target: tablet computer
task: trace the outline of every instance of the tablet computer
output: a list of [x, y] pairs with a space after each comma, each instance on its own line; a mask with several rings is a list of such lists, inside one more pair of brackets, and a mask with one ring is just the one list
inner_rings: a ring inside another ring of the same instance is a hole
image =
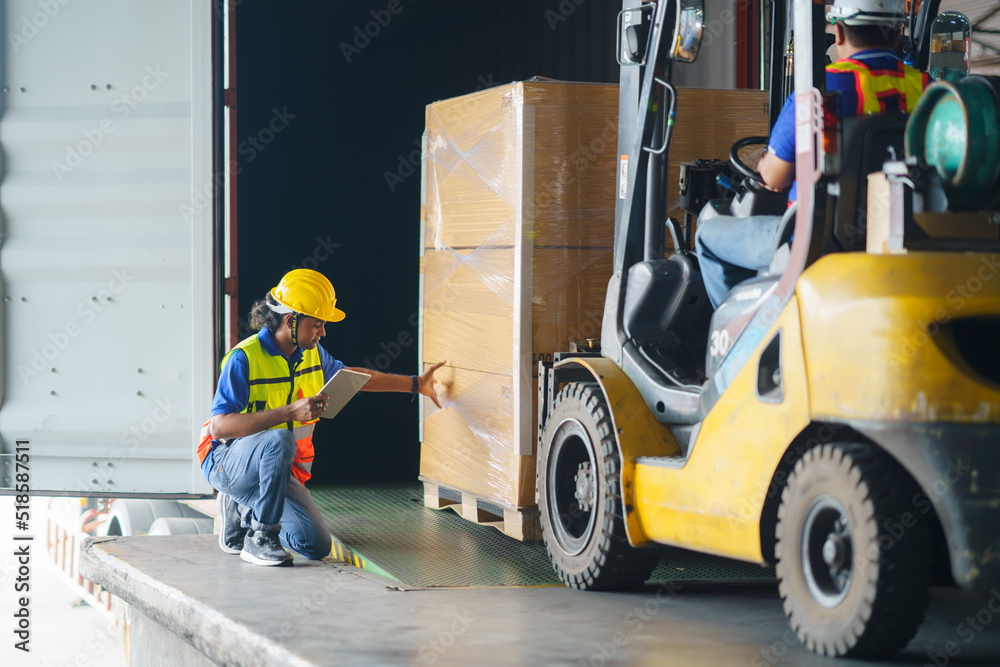
[[344, 369], [339, 369], [319, 392], [327, 395], [329, 399], [327, 407], [320, 416], [328, 419], [336, 416], [342, 409], [365, 384], [372, 375]]

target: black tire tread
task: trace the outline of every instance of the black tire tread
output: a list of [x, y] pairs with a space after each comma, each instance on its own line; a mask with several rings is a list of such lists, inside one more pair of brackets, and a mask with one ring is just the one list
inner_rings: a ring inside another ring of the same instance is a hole
[[[630, 545], [626, 535], [620, 476], [621, 466], [611, 418], [602, 393], [596, 382], [575, 382], [569, 384], [560, 391], [554, 402], [555, 407], [565, 400], [578, 400], [585, 405], [601, 437], [599, 457], [607, 491], [603, 500], [605, 508], [603, 525], [599, 527], [600, 533], [596, 552], [585, 571], [578, 573], [566, 572], [560, 561], [560, 554], [555, 551], [555, 540], [548, 537], [545, 518], [540, 522], [547, 553], [557, 574], [566, 585], [583, 590], [623, 590], [641, 586], [648, 578], [657, 564], [659, 554], [654, 550], [638, 549]], [[545, 458], [539, 455], [536, 473], [536, 494], [541, 504], [544, 497], [543, 483]]]
[[[922, 622], [929, 599], [932, 560], [931, 533], [925, 522], [916, 517], [917, 523], [909, 528], [886, 550], [880, 549], [876, 583], [868, 621], [857, 619], [864, 627], [854, 643], [848, 646], [846, 641], [824, 642], [811, 636], [802, 619], [796, 617], [789, 599], [789, 590], [782, 576], [780, 558], [778, 564], [779, 590], [793, 629], [809, 649], [824, 655], [859, 657], [885, 657], [896, 653], [908, 644]], [[872, 502], [879, 539], [885, 534], [887, 522], [895, 520], [913, 507], [912, 498], [921, 491], [901, 466], [887, 454], [871, 445], [863, 443], [835, 443], [818, 446], [809, 451], [797, 462], [784, 491], [778, 514], [776, 554], [781, 554], [783, 522], [786, 512], [785, 500], [804, 468], [820, 458], [838, 463], [845, 459], [849, 460], [851, 478], [859, 491], [867, 487], [866, 501]]]

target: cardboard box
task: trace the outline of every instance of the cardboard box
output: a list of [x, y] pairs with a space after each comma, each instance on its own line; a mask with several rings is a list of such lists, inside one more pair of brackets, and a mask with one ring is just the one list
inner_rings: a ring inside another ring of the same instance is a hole
[[428, 105], [423, 150], [422, 213], [425, 247], [463, 249], [498, 246], [514, 246], [520, 239], [537, 246], [609, 246], [613, 244], [617, 139], [618, 85], [547, 82], [524, 82], [503, 86]]
[[[537, 394], [536, 363], [589, 338], [599, 338], [607, 284], [611, 270], [618, 169], [618, 86], [524, 81], [428, 105], [423, 143], [420, 354], [422, 363], [449, 362], [436, 376], [450, 385], [448, 409], [427, 411], [421, 425], [421, 477], [509, 508], [534, 504]], [[746, 136], [768, 134], [768, 94], [761, 91], [720, 91], [681, 89], [670, 157], [668, 211], [676, 206], [679, 163], [699, 158], [726, 158], [733, 142]]]
[[728, 160], [731, 147], [738, 140], [749, 136], [769, 136], [769, 95], [768, 91], [748, 90], [718, 90], [683, 88], [678, 90], [677, 116], [670, 147], [668, 175], [667, 215], [679, 218], [682, 214], [679, 204], [679, 176], [680, 164], [698, 159], [717, 159]]
[[[533, 371], [538, 359], [551, 359], [553, 353], [568, 350], [570, 342], [599, 337], [608, 278], [611, 274], [612, 248], [529, 248], [531, 256], [530, 280], [523, 280], [518, 297], [525, 305], [521, 315], [530, 321], [530, 337], [515, 342], [513, 259], [513, 250], [495, 250], [478, 265], [476, 260], [455, 262], [451, 251], [425, 250], [423, 265], [422, 349], [424, 361], [448, 360], [449, 364], [460, 368], [512, 375], [514, 363], [528, 364], [525, 372]], [[519, 354], [515, 354], [515, 344], [520, 346]]]
[[[511, 376], [445, 367], [437, 372], [441, 396], [447, 396], [448, 409], [438, 410], [428, 401], [424, 408], [428, 413], [423, 423], [423, 441], [421, 449], [420, 474], [445, 486], [511, 507], [535, 506], [535, 452], [520, 454], [512, 449], [515, 428], [512, 418], [515, 399]], [[534, 422], [537, 405], [528, 417]], [[537, 391], [537, 380], [531, 384]]]
[[430, 411], [422, 421], [421, 477], [506, 507], [534, 506], [537, 393], [536, 361], [568, 348], [571, 341], [599, 337], [607, 283], [611, 275], [617, 159], [618, 86], [525, 81], [431, 104], [427, 109], [422, 178], [422, 233], [420, 351], [422, 362], [449, 361], [436, 375], [448, 387], [448, 409]]

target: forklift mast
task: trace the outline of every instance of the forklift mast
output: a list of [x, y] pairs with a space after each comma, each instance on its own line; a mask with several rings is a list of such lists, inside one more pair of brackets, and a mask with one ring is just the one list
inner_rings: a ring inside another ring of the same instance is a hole
[[619, 120], [619, 163], [615, 217], [615, 236], [612, 280], [609, 285], [602, 328], [602, 354], [620, 363], [622, 345], [625, 341], [618, 309], [624, 294], [624, 276], [633, 264], [648, 257], [662, 257], [664, 250], [667, 147], [667, 109], [675, 102], [669, 80], [668, 42], [673, 33], [677, 0], [665, 0], [655, 3], [638, 0], [623, 0], [623, 7], [618, 20], [617, 58], [621, 66]]
[[[624, 0], [617, 27], [617, 57], [620, 67], [620, 89], [618, 142], [620, 159], [616, 188], [615, 229], [616, 241], [614, 271], [626, 271], [635, 261], [663, 257], [665, 239], [666, 169], [669, 162], [669, 146], [664, 143], [671, 108], [669, 42], [672, 37], [676, 13], [676, 1]], [[771, 3], [770, 49], [768, 56], [770, 91], [770, 126], [774, 125], [783, 103], [791, 91], [791, 79], [785, 77], [786, 63], [793, 61], [785, 49], [790, 42], [787, 0], [775, 0]]]
[[[672, 45], [679, 8], [685, 8], [685, 0], [624, 0], [617, 27], [617, 57], [620, 64], [619, 152], [613, 272], [609, 282], [602, 325], [601, 354], [625, 370], [650, 405], [677, 409], [658, 410], [658, 417], [665, 422], [696, 419], [697, 409], [690, 403], [700, 401], [701, 415], [712, 408], [791, 297], [799, 274], [822, 254], [826, 239], [831, 238], [836, 198], [838, 152], [824, 153], [824, 134], [835, 135], [841, 130], [836, 121], [824, 128], [823, 99], [827, 45], [824, 0], [777, 0], [771, 4], [770, 92], [772, 125], [792, 88], [796, 114], [798, 204], [789, 261], [778, 282], [761, 307], [737, 316], [726, 324], [727, 352], [716, 367], [706, 369], [708, 382], [697, 392], [699, 382], [662, 372], [642, 358], [623, 323], [631, 316], [624, 311], [630, 271], [638, 262], [658, 262], [665, 256], [667, 171], [673, 115], [678, 96], [671, 83]], [[911, 21], [915, 53], [920, 53], [939, 0], [926, 0]], [[789, 61], [788, 42], [794, 47]], [[789, 17], [795, 20], [789, 31]]]
[[[664, 151], [657, 153], [652, 150], [663, 146], [667, 100], [667, 51], [670, 45], [662, 43], [671, 38], [674, 24], [674, 0], [652, 3], [641, 0], [624, 0], [618, 26], [618, 59], [621, 66], [619, 116], [619, 147], [620, 161], [616, 204], [614, 272], [623, 271], [649, 253], [662, 252], [665, 231], [646, 224], [647, 219], [657, 220], [664, 207], [665, 191], [660, 187], [665, 185], [662, 167], [668, 158]], [[650, 174], [659, 181], [649, 185]], [[658, 138], [658, 146], [651, 145]]]
[[[671, 84], [672, 44], [677, 17], [686, 0], [651, 2], [625, 0], [619, 17], [617, 57], [621, 66], [619, 125], [619, 156], [613, 273], [609, 282], [602, 325], [601, 354], [624, 370], [651, 407], [657, 406], [657, 418], [666, 423], [694, 423], [715, 404], [793, 294], [795, 283], [805, 267], [820, 256], [832, 222], [835, 199], [827, 196], [827, 185], [835, 181], [836, 160], [823, 159], [823, 132], [839, 132], [839, 127], [824, 128], [822, 94], [825, 87], [826, 40], [824, 1], [794, 0], [794, 8], [784, 0], [772, 3], [772, 44], [769, 54], [772, 125], [790, 88], [787, 74], [792, 75], [798, 142], [796, 172], [800, 194], [789, 263], [763, 306], [738, 316], [726, 325], [730, 347], [718, 367], [708, 368], [707, 383], [679, 377], [648, 362], [627, 331], [625, 306], [630, 270], [639, 262], [659, 262], [665, 257], [667, 168], [676, 92]], [[793, 44], [792, 68], [786, 68], [788, 41]], [[793, 31], [788, 31], [788, 16], [794, 17]]]

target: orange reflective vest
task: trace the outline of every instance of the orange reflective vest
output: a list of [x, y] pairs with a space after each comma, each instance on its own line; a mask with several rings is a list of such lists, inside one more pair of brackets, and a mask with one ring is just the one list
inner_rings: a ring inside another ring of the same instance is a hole
[[[248, 360], [249, 378], [249, 393], [248, 402], [242, 413], [258, 412], [288, 405], [303, 397], [317, 395], [324, 385], [324, 373], [318, 349], [304, 350], [302, 358], [293, 370], [284, 356], [272, 356], [262, 346], [258, 337], [254, 335], [237, 344], [226, 356], [221, 364], [222, 368], [236, 350], [243, 350]], [[292, 466], [292, 474], [304, 484], [311, 476], [311, 469], [314, 453], [312, 437], [316, 419], [309, 422], [292, 421], [275, 425], [272, 429], [284, 428], [293, 431], [297, 446]], [[203, 463], [212, 447], [212, 437], [209, 431], [210, 422], [206, 422], [201, 431], [197, 451], [199, 462]]]
[[[860, 60], [846, 59], [832, 63], [826, 67], [826, 71], [832, 73], [853, 73], [857, 98], [857, 106], [853, 113], [860, 115], [868, 115], [887, 112], [887, 98], [894, 97], [899, 99], [898, 110], [911, 112], [919, 100], [928, 81], [926, 75], [900, 61], [895, 69], [872, 70]], [[852, 110], [844, 109], [845, 114], [849, 115]]]

